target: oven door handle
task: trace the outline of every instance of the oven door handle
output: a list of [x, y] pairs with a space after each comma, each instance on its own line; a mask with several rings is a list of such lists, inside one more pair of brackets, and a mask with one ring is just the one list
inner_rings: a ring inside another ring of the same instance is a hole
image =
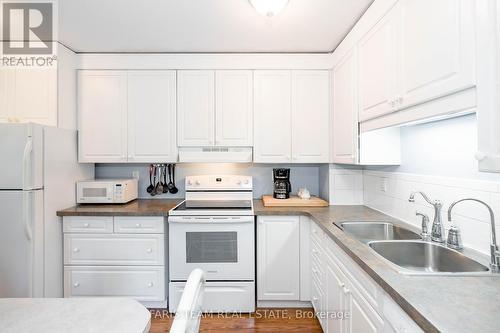
[[168, 219], [168, 223], [179, 223], [202, 224], [231, 224], [250, 223], [254, 223], [254, 216], [232, 217], [183, 217], [173, 216], [175, 217], [170, 216]]

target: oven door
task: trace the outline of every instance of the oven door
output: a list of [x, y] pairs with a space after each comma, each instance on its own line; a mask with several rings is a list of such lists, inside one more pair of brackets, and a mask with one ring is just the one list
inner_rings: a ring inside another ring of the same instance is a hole
[[207, 280], [219, 281], [224, 280], [253, 281], [255, 276], [254, 227], [254, 216], [227, 217], [214, 217], [183, 217], [175, 216], [169, 218], [169, 241], [170, 281], [186, 281], [192, 270], [199, 267], [205, 272]]

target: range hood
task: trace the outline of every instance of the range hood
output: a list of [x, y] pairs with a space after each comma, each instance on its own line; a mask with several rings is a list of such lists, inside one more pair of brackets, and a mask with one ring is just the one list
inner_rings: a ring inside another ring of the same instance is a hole
[[179, 162], [190, 162], [213, 163], [247, 163], [253, 161], [253, 151], [251, 147], [180, 147], [178, 151], [179, 153]]

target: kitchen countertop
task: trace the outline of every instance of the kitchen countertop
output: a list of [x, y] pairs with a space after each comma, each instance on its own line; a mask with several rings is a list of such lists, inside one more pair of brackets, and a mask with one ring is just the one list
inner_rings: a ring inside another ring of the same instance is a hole
[[149, 332], [150, 326], [151, 313], [140, 303], [132, 299], [103, 297], [95, 298], [6, 298], [0, 299], [0, 331], [4, 333], [31, 332], [36, 333], [63, 332], [81, 333], [92, 332], [125, 333]]
[[167, 216], [170, 209], [174, 207], [182, 201], [181, 199], [138, 199], [126, 204], [81, 204], [57, 212], [57, 216], [135, 216]]
[[[386, 291], [403, 310], [426, 332], [497, 332], [500, 325], [500, 275], [482, 276], [410, 276], [400, 274], [384, 260], [377, 256], [369, 247], [338, 228], [334, 223], [346, 221], [389, 221], [395, 224], [406, 225], [400, 221], [365, 206], [293, 207], [264, 207], [261, 200], [254, 200], [255, 215], [301, 215], [308, 216], [318, 224], [334, 242]], [[175, 206], [181, 200], [149, 200], [145, 199], [122, 205], [81, 205], [58, 212], [58, 216], [123, 215], [141, 216], [154, 215], [168, 215], [168, 210]]]

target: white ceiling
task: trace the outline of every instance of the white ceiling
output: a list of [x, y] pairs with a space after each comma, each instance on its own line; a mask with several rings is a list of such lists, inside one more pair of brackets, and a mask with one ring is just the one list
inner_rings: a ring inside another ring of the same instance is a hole
[[59, 0], [59, 40], [77, 52], [275, 52], [331, 52], [340, 42], [373, 0], [292, 0], [281, 14], [270, 19], [257, 13], [247, 0]]

